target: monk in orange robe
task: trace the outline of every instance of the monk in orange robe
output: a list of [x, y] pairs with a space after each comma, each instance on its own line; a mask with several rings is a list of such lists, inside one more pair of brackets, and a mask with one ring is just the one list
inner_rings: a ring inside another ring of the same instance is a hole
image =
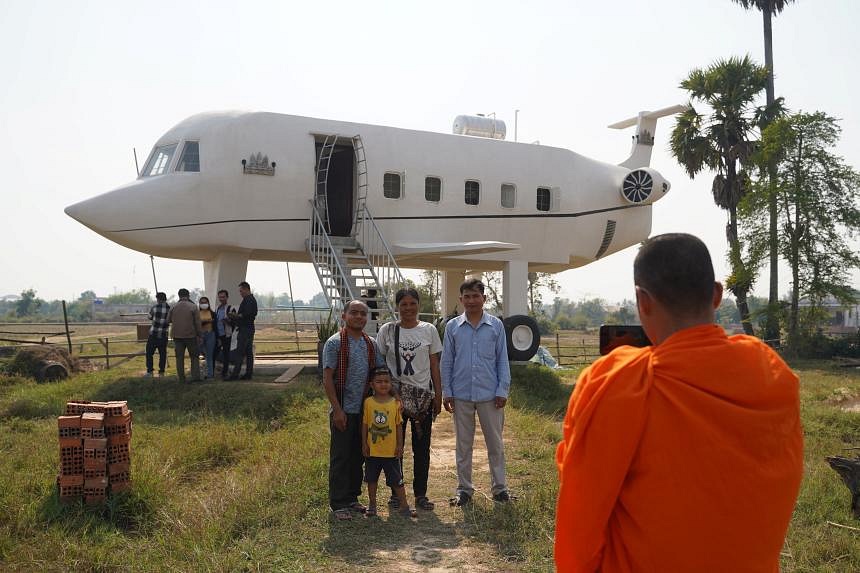
[[580, 375], [570, 400], [557, 453], [560, 487], [556, 511], [555, 560], [559, 572], [725, 572], [778, 572], [779, 556], [798, 493], [803, 469], [798, 380], [778, 355], [758, 339], [742, 335], [729, 337], [714, 323], [714, 311], [721, 302], [722, 286], [714, 280], [713, 266], [705, 244], [691, 235], [675, 234], [653, 237], [640, 249], [633, 267], [640, 321], [653, 345], [645, 348], [621, 347], [596, 361]]

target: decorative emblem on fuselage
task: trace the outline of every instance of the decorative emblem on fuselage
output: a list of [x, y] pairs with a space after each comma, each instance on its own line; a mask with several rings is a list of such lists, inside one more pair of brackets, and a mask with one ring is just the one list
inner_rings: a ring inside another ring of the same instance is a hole
[[274, 161], [270, 163], [267, 155], [263, 156], [260, 151], [255, 154], [251, 153], [249, 159], [242, 159], [241, 163], [243, 167], [243, 174], [256, 174], [274, 176], [276, 164]]

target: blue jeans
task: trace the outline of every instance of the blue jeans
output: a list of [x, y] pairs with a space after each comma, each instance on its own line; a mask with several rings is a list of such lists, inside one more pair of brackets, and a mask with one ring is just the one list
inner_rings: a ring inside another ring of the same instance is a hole
[[214, 352], [216, 339], [216, 335], [214, 331], [207, 332], [204, 332], [202, 336], [203, 342], [203, 347], [206, 364], [208, 378], [214, 378], [214, 365], [215, 361]]

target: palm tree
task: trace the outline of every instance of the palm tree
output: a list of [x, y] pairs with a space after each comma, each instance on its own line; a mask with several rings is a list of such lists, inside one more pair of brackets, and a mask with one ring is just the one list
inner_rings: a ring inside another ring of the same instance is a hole
[[[768, 71], [746, 56], [718, 61], [706, 69], [694, 69], [680, 86], [689, 92], [691, 100], [689, 108], [679, 116], [671, 136], [671, 151], [691, 178], [705, 169], [716, 172], [712, 185], [712, 192], [715, 203], [729, 213], [726, 231], [732, 273], [725, 285], [735, 295], [745, 333], [754, 334], [746, 297], [752, 286], [758, 266], [756, 254], [748, 254], [746, 262], [738, 232], [737, 206], [751, 188], [750, 179], [745, 170], [755, 146], [755, 133], [764, 111], [754, 105], [755, 99], [765, 89]], [[693, 103], [705, 103], [710, 109], [709, 115], [699, 114]]]
[[[779, 296], [778, 289], [778, 253], [777, 200], [776, 193], [771, 188], [768, 205], [769, 211], [769, 249], [770, 253], [769, 262], [770, 271], [769, 292], [769, 301], [766, 326], [765, 339], [773, 340], [779, 338], [779, 325], [777, 315], [777, 308]], [[768, 73], [766, 88], [766, 103], [769, 108], [773, 106], [775, 101], [775, 95], [773, 73], [772, 30], [772, 17], [782, 12], [788, 4], [795, 0], [731, 0], [748, 10], [757, 9], [762, 13], [763, 19], [765, 63]], [[775, 166], [769, 164], [768, 172], [771, 182], [775, 177]]]

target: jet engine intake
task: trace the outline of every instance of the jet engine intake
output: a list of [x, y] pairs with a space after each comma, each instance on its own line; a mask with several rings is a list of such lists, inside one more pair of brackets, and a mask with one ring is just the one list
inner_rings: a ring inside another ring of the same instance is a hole
[[620, 191], [622, 196], [626, 202], [633, 204], [649, 204], [661, 198], [670, 188], [670, 184], [656, 171], [650, 168], [639, 168], [631, 171], [625, 176], [622, 182]]

